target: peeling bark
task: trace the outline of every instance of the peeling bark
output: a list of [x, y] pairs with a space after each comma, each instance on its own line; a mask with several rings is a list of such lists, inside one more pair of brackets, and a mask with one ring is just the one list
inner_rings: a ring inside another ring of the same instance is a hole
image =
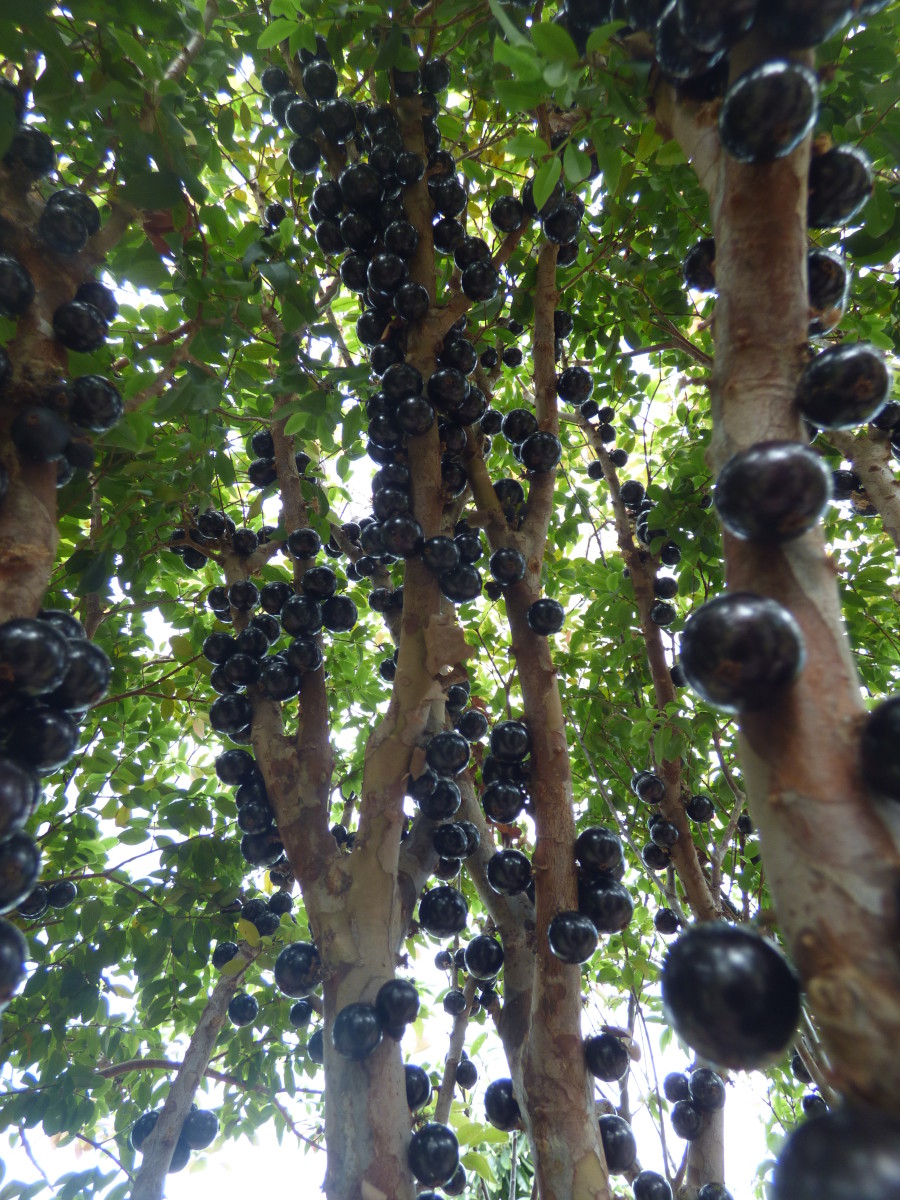
[[895, 474], [895, 468], [890, 449], [890, 433], [878, 430], [872, 425], [856, 432], [828, 432], [828, 439], [843, 456], [852, 463], [861, 480], [867, 496], [877, 508], [883, 529], [891, 538], [896, 548], [900, 551], [900, 483]]

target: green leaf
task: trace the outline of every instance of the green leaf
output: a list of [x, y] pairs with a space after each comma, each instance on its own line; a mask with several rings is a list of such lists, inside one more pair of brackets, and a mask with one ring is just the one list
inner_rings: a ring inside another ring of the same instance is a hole
[[494, 45], [495, 60], [509, 68], [515, 80], [521, 83], [534, 82], [541, 78], [542, 67], [531, 48], [509, 45], [498, 38]]
[[592, 30], [588, 38], [586, 49], [589, 54], [606, 49], [611, 37], [621, 29], [625, 27], [627, 23], [620, 21], [616, 21], [598, 26]]
[[531, 32], [532, 39], [535, 48], [542, 57], [550, 61], [559, 61], [569, 66], [574, 66], [578, 61], [580, 57], [574, 42], [568, 32], [560, 25], [546, 22], [542, 22], [533, 26]]
[[297, 21], [282, 17], [272, 21], [259, 37], [257, 43], [258, 49], [263, 50], [273, 47], [280, 42], [288, 39], [297, 27]]
[[489, 0], [489, 6], [493, 15], [500, 25], [509, 43], [514, 46], [529, 46], [528, 40], [522, 32], [518, 30], [502, 7], [498, 0]]
[[581, 182], [589, 176], [591, 169], [591, 157], [570, 142], [565, 147], [563, 158], [563, 166], [567, 181], [574, 184]]
[[169, 209], [181, 199], [182, 195], [181, 181], [178, 175], [169, 170], [151, 171], [144, 170], [129, 174], [128, 181], [122, 190], [122, 198], [127, 202], [147, 211]]
[[473, 1171], [488, 1183], [492, 1185], [496, 1185], [496, 1176], [487, 1157], [482, 1153], [475, 1151], [469, 1151], [461, 1156], [461, 1162], [468, 1169]]
[[555, 154], [542, 164], [535, 173], [533, 185], [533, 193], [534, 203], [539, 213], [550, 197], [562, 174], [562, 164]]

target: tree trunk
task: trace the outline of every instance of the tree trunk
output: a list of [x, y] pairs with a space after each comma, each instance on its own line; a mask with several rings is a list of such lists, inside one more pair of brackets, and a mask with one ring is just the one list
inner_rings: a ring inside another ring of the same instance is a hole
[[[824, 1038], [837, 1088], [853, 1100], [896, 1111], [900, 1103], [900, 1063], [883, 1049], [900, 1041], [900, 961], [897, 956], [896, 887], [900, 858], [877, 806], [865, 792], [857, 766], [859, 732], [863, 711], [858, 681], [843, 628], [833, 568], [817, 531], [778, 547], [762, 547], [724, 535], [728, 587], [769, 595], [790, 609], [804, 632], [807, 660], [797, 684], [765, 710], [745, 715], [740, 722], [740, 750], [752, 815], [759, 830], [767, 878], [785, 939], [803, 978], [808, 1000]], [[793, 396], [807, 353], [806, 210], [809, 141], [785, 160], [748, 167], [722, 154], [713, 204], [718, 299], [715, 318], [716, 353], [712, 392], [715, 432], [712, 454], [717, 470], [731, 454], [763, 439], [805, 440]], [[766, 47], [751, 40], [733, 57], [732, 70], [739, 73], [766, 56]]]

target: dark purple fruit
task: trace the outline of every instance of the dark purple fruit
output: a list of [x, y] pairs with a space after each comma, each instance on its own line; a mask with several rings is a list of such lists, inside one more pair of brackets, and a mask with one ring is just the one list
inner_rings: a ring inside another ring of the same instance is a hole
[[721, 522], [729, 532], [742, 539], [767, 543], [781, 543], [803, 535], [816, 525], [826, 510], [831, 494], [831, 474], [818, 453], [802, 443], [779, 441], [758, 443], [731, 457], [723, 468], [716, 485], [714, 500]]
[[727, 1188], [722, 1184], [714, 1182], [709, 1182], [701, 1187], [698, 1192], [697, 1200], [734, 1200], [733, 1196]]
[[900, 800], [900, 696], [895, 695], [884, 700], [869, 713], [863, 727], [860, 742], [860, 760], [864, 779], [868, 787], [877, 793], [895, 800]]
[[566, 403], [573, 405], [581, 405], [589, 398], [593, 389], [593, 380], [590, 374], [585, 368], [578, 366], [571, 366], [561, 372], [557, 378], [557, 396]]
[[353, 1002], [343, 1007], [336, 1015], [332, 1030], [332, 1041], [336, 1050], [342, 1057], [355, 1061], [360, 1061], [366, 1057], [378, 1046], [382, 1038], [382, 1028], [375, 1005], [364, 1002]]
[[217, 698], [210, 707], [209, 717], [212, 728], [218, 732], [227, 735], [240, 732], [251, 724], [252, 712], [249, 700], [244, 695], [222, 695]]
[[525, 805], [526, 795], [518, 785], [510, 781], [499, 779], [491, 782], [484, 788], [481, 799], [486, 819], [497, 824], [508, 824], [517, 819]]
[[52, 206], [48, 203], [41, 215], [38, 224], [38, 233], [40, 238], [51, 251], [65, 257], [72, 256], [80, 252], [87, 243], [88, 235], [87, 227], [79, 212], [73, 207], [61, 204]]
[[678, 932], [681, 922], [675, 910], [667, 907], [659, 909], [654, 916], [654, 926], [657, 932], [664, 936], [671, 936]]
[[591, 957], [598, 945], [598, 930], [587, 915], [578, 911], [563, 911], [551, 919], [548, 928], [548, 940], [552, 953], [563, 962], [574, 964], [585, 962]]
[[235, 786], [255, 777], [257, 772], [256, 762], [248, 751], [238, 748], [233, 748], [225, 751], [217, 757], [214, 764], [217, 775], [221, 782], [229, 786]]
[[464, 829], [456, 823], [453, 822], [439, 826], [432, 835], [432, 843], [435, 850], [441, 857], [460, 860], [466, 852], [467, 840]]
[[338, 83], [337, 74], [331, 64], [323, 59], [314, 59], [305, 66], [302, 73], [303, 86], [307, 95], [315, 100], [330, 100], [336, 95]]
[[849, 288], [850, 275], [843, 258], [835, 252], [822, 248], [814, 247], [808, 252], [807, 269], [810, 316], [808, 331], [810, 337], [822, 336], [835, 328], [843, 317]]
[[306, 1050], [310, 1060], [319, 1065], [324, 1064], [324, 1034], [322, 1029], [317, 1029], [310, 1037], [306, 1046]]
[[213, 1111], [194, 1108], [189, 1113], [184, 1123], [180, 1136], [192, 1150], [202, 1150], [211, 1145], [218, 1133], [219, 1127], [218, 1117]]
[[811, 424], [824, 429], [848, 429], [873, 420], [883, 408], [890, 394], [891, 372], [883, 356], [871, 345], [864, 343], [843, 343], [828, 348], [811, 361], [803, 372], [797, 390], [797, 403], [801, 413]]
[[387, 980], [380, 988], [375, 998], [375, 1009], [382, 1027], [386, 1033], [398, 1040], [402, 1035], [404, 1027], [414, 1021], [419, 1009], [419, 993], [411, 981], [400, 979]]
[[634, 1200], [672, 1200], [673, 1195], [671, 1186], [665, 1177], [655, 1172], [648, 1170], [643, 1170], [632, 1181], [632, 1188]]
[[479, 980], [492, 980], [499, 972], [504, 962], [504, 952], [501, 943], [496, 939], [487, 935], [478, 935], [469, 942], [465, 949], [465, 964], [468, 974]]
[[124, 411], [124, 405], [120, 394], [110, 381], [101, 376], [89, 375], [76, 378], [71, 385], [69, 415], [72, 422], [79, 427], [100, 433], [106, 432], [118, 422]]
[[419, 809], [425, 817], [434, 820], [443, 820], [452, 816], [457, 812], [461, 804], [461, 795], [459, 787], [450, 779], [440, 779], [429, 793], [418, 800]]
[[779, 1155], [772, 1181], [771, 1200], [887, 1200], [900, 1194], [900, 1119], [895, 1115], [863, 1109], [842, 1108], [806, 1121], [791, 1132]]
[[583, 831], [577, 838], [575, 844], [575, 857], [577, 862], [589, 872], [616, 873], [621, 867], [624, 860], [623, 846], [620, 837], [612, 830], [603, 826], [593, 826]]
[[526, 613], [526, 620], [532, 632], [540, 636], [546, 637], [559, 632], [562, 628], [565, 614], [562, 605], [554, 599], [543, 597], [531, 604]]
[[15, 926], [4, 920], [0, 920], [0, 1011], [6, 1006], [24, 977], [24, 965], [27, 958], [27, 944], [22, 934]]
[[11, 255], [0, 255], [0, 315], [15, 319], [25, 312], [34, 298], [34, 284], [28, 271]]
[[37, 845], [28, 834], [20, 831], [13, 834], [0, 844], [0, 913], [8, 912], [24, 901], [34, 887], [40, 872], [41, 854]]
[[27, 768], [7, 757], [0, 757], [0, 839], [4, 839], [21, 829], [32, 813], [39, 797], [39, 785], [37, 779]]
[[723, 52], [748, 33], [754, 22], [759, 0], [729, 0], [725, 3], [720, 0], [677, 0], [677, 14], [682, 34], [699, 50], [709, 53]]
[[521, 446], [519, 452], [520, 461], [526, 470], [535, 474], [545, 473], [554, 470], [561, 458], [562, 450], [559, 438], [554, 434], [548, 431], [539, 430], [529, 436]]
[[702, 50], [685, 36], [680, 20], [678, 0], [671, 0], [659, 18], [655, 32], [655, 53], [660, 69], [668, 79], [682, 82], [705, 76], [718, 62], [724, 54], [724, 47], [710, 52]]
[[219, 971], [223, 967], [235, 957], [239, 950], [237, 943], [231, 941], [219, 942], [213, 952], [211, 959], [212, 966]]
[[461, 773], [468, 765], [470, 757], [470, 747], [468, 741], [457, 731], [447, 730], [434, 735], [426, 750], [426, 763], [439, 775], [452, 777]]
[[143, 1113], [137, 1120], [132, 1127], [130, 1135], [130, 1140], [132, 1148], [139, 1153], [144, 1143], [153, 1131], [158, 1121], [160, 1114], [158, 1110]]
[[489, 727], [488, 719], [480, 709], [471, 708], [459, 716], [455, 723], [456, 730], [470, 743], [480, 741], [486, 734]]
[[815, 73], [800, 63], [772, 59], [747, 71], [728, 87], [719, 114], [719, 134], [724, 149], [739, 161], [747, 163], [767, 162], [789, 155], [811, 131], [816, 119], [818, 104], [818, 87]]
[[491, 1082], [486, 1088], [484, 1099], [486, 1120], [493, 1126], [505, 1132], [509, 1132], [518, 1127], [521, 1120], [520, 1108], [514, 1094], [512, 1080], [508, 1078], [501, 1078]]
[[10, 431], [10, 439], [24, 460], [32, 462], [49, 462], [59, 458], [69, 443], [73, 431], [65, 419], [49, 408], [36, 406], [22, 409], [14, 417]]
[[490, 744], [491, 754], [499, 761], [505, 763], [514, 763], [521, 762], [528, 754], [530, 747], [530, 738], [527, 727], [523, 722], [515, 720], [510, 720], [496, 723], [491, 733]]
[[767, 34], [789, 49], [805, 49], [815, 47], [829, 38], [850, 20], [853, 7], [849, 0], [792, 0], [788, 4], [777, 0], [759, 0], [758, 20]]
[[406, 1064], [404, 1068], [407, 1104], [411, 1111], [415, 1111], [427, 1104], [431, 1096], [432, 1090], [430, 1079], [422, 1067], [410, 1064]]
[[672, 1106], [670, 1117], [673, 1130], [679, 1138], [689, 1141], [699, 1136], [703, 1125], [703, 1118], [701, 1113], [690, 1100], [678, 1100]]
[[447, 1014], [455, 1017], [460, 1015], [467, 1010], [468, 1004], [465, 995], [461, 990], [455, 989], [451, 989], [445, 996], [442, 1003], [442, 1007]]
[[683, 265], [683, 277], [685, 286], [689, 289], [703, 293], [710, 293], [716, 291], [715, 270], [716, 252], [714, 238], [704, 238], [689, 250]]
[[474, 1063], [469, 1059], [463, 1059], [457, 1064], [455, 1072], [456, 1083], [463, 1089], [468, 1090], [476, 1085], [478, 1078], [478, 1071]]
[[722, 1066], [737, 1069], [754, 1069], [781, 1055], [792, 1038], [799, 1017], [800, 993], [798, 980], [780, 952], [763, 937], [748, 930], [718, 922], [694, 926], [682, 933], [667, 955], [661, 977], [663, 1003], [667, 1017], [678, 1035], [701, 1056]]
[[697, 822], [706, 822], [711, 820], [715, 814], [715, 807], [713, 801], [707, 796], [698, 794], [691, 797], [686, 806], [687, 815], [693, 820]]
[[68, 762], [77, 748], [79, 740], [78, 726], [70, 715], [64, 712], [47, 709], [33, 711], [24, 710], [9, 726], [9, 745], [14, 751], [17, 759], [40, 774], [49, 774]]
[[607, 1166], [610, 1174], [622, 1174], [628, 1171], [635, 1161], [637, 1154], [636, 1142], [630, 1124], [621, 1117], [607, 1113], [599, 1118], [600, 1134]]
[[606, 1082], [612, 1082], [622, 1079], [628, 1070], [630, 1060], [627, 1048], [622, 1039], [612, 1034], [605, 1033], [587, 1038], [584, 1043], [585, 1061], [588, 1071], [596, 1078]]
[[305, 999], [301, 999], [292, 1004], [289, 1014], [289, 1022], [293, 1028], [299, 1029], [307, 1027], [312, 1017], [314, 1011], [309, 1000]]
[[432, 936], [438, 938], [445, 938], [453, 936], [465, 929], [468, 913], [468, 905], [462, 893], [453, 887], [443, 885], [428, 890], [422, 895], [419, 906], [419, 923], [424, 930]]
[[459, 1145], [456, 1136], [448, 1126], [429, 1121], [413, 1133], [408, 1150], [407, 1159], [410, 1170], [418, 1181], [427, 1185], [444, 1184], [450, 1180], [459, 1166]]
[[691, 1074], [688, 1079], [690, 1099], [700, 1111], [708, 1112], [715, 1111], [724, 1107], [726, 1100], [725, 1085], [717, 1072], [709, 1068], [697, 1068]]
[[16, 914], [28, 920], [36, 920], [43, 916], [49, 908], [48, 889], [42, 885], [38, 884], [30, 892], [21, 903], [16, 906]]
[[39, 696], [60, 686], [65, 677], [73, 647], [65, 637], [45, 621], [31, 618], [15, 618], [0, 625], [0, 694], [14, 691], [23, 696]]
[[620, 932], [629, 924], [633, 915], [633, 902], [628, 889], [609, 875], [599, 874], [579, 883], [578, 896], [579, 910], [588, 916], [598, 932], [602, 934], [612, 934]]
[[810, 229], [834, 228], [848, 224], [858, 215], [871, 195], [874, 187], [874, 176], [867, 156], [859, 147], [848, 145], [834, 147], [814, 157], [810, 164], [807, 221]]
[[108, 689], [112, 668], [108, 657], [101, 647], [92, 642], [78, 639], [71, 642], [68, 647], [68, 662], [63, 680], [53, 691], [46, 695], [45, 702], [53, 707], [76, 712], [89, 708], [96, 704], [105, 696]]
[[665, 1097], [670, 1103], [690, 1099], [690, 1091], [687, 1076], [682, 1072], [673, 1072], [666, 1075], [663, 1081], [663, 1089]]
[[108, 333], [108, 324], [102, 313], [93, 305], [82, 301], [74, 300], [58, 307], [53, 314], [53, 328], [56, 339], [69, 350], [80, 353], [90, 353], [98, 349], [104, 342]]
[[500, 287], [500, 276], [491, 263], [485, 262], [476, 262], [466, 267], [461, 276], [461, 287], [465, 295], [475, 303], [486, 303], [494, 299]]
[[32, 125], [23, 124], [18, 127], [6, 152], [3, 157], [4, 164], [12, 169], [19, 167], [36, 177], [44, 177], [54, 170], [57, 160], [56, 152], [52, 140], [46, 133]]
[[244, 992], [238, 992], [232, 997], [227, 1010], [229, 1018], [234, 1025], [240, 1027], [251, 1024], [255, 1019], [259, 1010], [259, 1005], [256, 998]]
[[804, 664], [805, 652], [802, 632], [788, 610], [772, 599], [745, 592], [722, 594], [696, 610], [686, 623], [681, 640], [680, 661], [689, 684], [705, 701], [722, 710], [733, 712], [751, 711], [771, 706], [797, 677]]
[[320, 964], [318, 951], [312, 943], [293, 942], [283, 948], [279, 953], [274, 965], [274, 974], [276, 985], [287, 996], [298, 997], [306, 995], [317, 981]]
[[666, 792], [666, 786], [664, 780], [653, 771], [640, 771], [632, 778], [631, 789], [641, 801], [650, 804], [658, 804], [664, 799]]
[[269, 96], [273, 96], [279, 92], [290, 89], [290, 77], [284, 68], [276, 66], [267, 66], [260, 75], [260, 83], [264, 92]]

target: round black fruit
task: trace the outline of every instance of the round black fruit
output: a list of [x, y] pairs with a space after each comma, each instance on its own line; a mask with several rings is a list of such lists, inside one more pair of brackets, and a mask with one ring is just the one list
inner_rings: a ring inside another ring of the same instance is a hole
[[116, 424], [123, 414], [124, 406], [120, 393], [106, 378], [96, 375], [89, 375], [76, 378], [71, 385], [69, 415], [72, 422], [79, 427], [98, 433], [106, 432]]
[[628, 1070], [630, 1060], [627, 1048], [622, 1039], [612, 1034], [606, 1033], [587, 1038], [584, 1045], [585, 1053], [585, 1060], [588, 1071], [596, 1078], [606, 1082], [612, 1082], [622, 1079]]
[[426, 761], [429, 767], [441, 776], [456, 776], [466, 769], [470, 758], [470, 747], [468, 742], [458, 731], [448, 730], [436, 734], [430, 741], [426, 750]]
[[813, 359], [803, 372], [797, 390], [797, 404], [801, 413], [812, 425], [825, 429], [848, 429], [875, 419], [887, 403], [891, 386], [891, 373], [883, 356], [870, 344], [845, 342], [827, 349]]
[[748, 70], [730, 86], [723, 100], [719, 115], [719, 131], [722, 144], [726, 151], [739, 161], [747, 163], [768, 162], [791, 153], [810, 132], [815, 122], [818, 103], [818, 88], [815, 74], [803, 64], [778, 60], [772, 60]]
[[0, 624], [0, 693], [13, 691], [23, 696], [37, 696], [53, 690], [62, 684], [69, 663], [71, 648], [67, 638], [43, 621], [32, 618], [15, 618]]
[[23, 315], [33, 300], [35, 291], [34, 284], [29, 273], [21, 263], [11, 255], [0, 255], [0, 315], [13, 319]]
[[726, 1099], [725, 1085], [718, 1073], [710, 1068], [697, 1068], [690, 1075], [688, 1081], [690, 1099], [700, 1111], [715, 1111], [724, 1107]]
[[444, 1184], [450, 1180], [459, 1166], [459, 1145], [456, 1136], [448, 1126], [434, 1122], [428, 1122], [413, 1133], [407, 1154], [409, 1168], [418, 1181], [427, 1185]]
[[575, 842], [575, 853], [576, 861], [589, 872], [618, 873], [624, 861], [624, 853], [620, 836], [605, 826], [593, 826], [581, 832]]
[[653, 1171], [643, 1170], [632, 1180], [632, 1188], [634, 1200], [672, 1200], [672, 1188], [665, 1177]]
[[108, 324], [102, 313], [94, 305], [81, 301], [74, 300], [58, 307], [53, 314], [53, 326], [55, 338], [66, 348], [77, 353], [90, 353], [98, 349], [105, 341], [108, 331]]
[[219, 1127], [218, 1119], [215, 1113], [209, 1110], [193, 1109], [188, 1115], [182, 1128], [181, 1137], [192, 1150], [199, 1150], [206, 1149], [213, 1141], [217, 1135]]
[[465, 928], [468, 912], [468, 906], [463, 894], [453, 887], [442, 885], [425, 892], [420, 900], [419, 909], [419, 923], [424, 930], [432, 936], [438, 938], [445, 938], [453, 936]]
[[497, 824], [508, 824], [516, 819], [520, 814], [527, 798], [525, 792], [516, 784], [508, 780], [495, 779], [484, 788], [481, 799], [486, 819]]
[[847, 145], [834, 147], [814, 157], [810, 164], [807, 220], [809, 229], [836, 228], [849, 223], [857, 216], [871, 195], [874, 187], [874, 176], [867, 156], [858, 146]]
[[581, 405], [589, 398], [593, 389], [593, 381], [591, 375], [585, 368], [578, 366], [572, 366], [565, 369], [557, 378], [557, 394], [561, 400], [572, 405]]
[[322, 1029], [317, 1029], [310, 1037], [306, 1046], [306, 1050], [310, 1060], [319, 1065], [324, 1064], [324, 1035]]
[[666, 1075], [663, 1081], [663, 1089], [666, 1099], [672, 1103], [690, 1099], [690, 1090], [687, 1077], [683, 1072], [673, 1072]]
[[382, 1029], [378, 1014], [374, 1005], [364, 1002], [354, 1002], [343, 1007], [336, 1015], [332, 1030], [332, 1040], [335, 1048], [342, 1057], [355, 1061], [360, 1061], [366, 1057], [375, 1049], [382, 1039]]
[[770, 706], [797, 677], [804, 664], [805, 652], [802, 632], [790, 612], [772, 599], [745, 592], [719, 595], [696, 610], [686, 623], [681, 642], [680, 661], [689, 684], [704, 700], [720, 709], [733, 712], [752, 711]]
[[774, 1172], [771, 1192], [772, 1200], [883, 1200], [900, 1194], [900, 1120], [896, 1115], [847, 1107], [815, 1117], [798, 1126], [791, 1134], [781, 1150]]
[[467, 944], [465, 951], [465, 962], [467, 973], [479, 980], [491, 980], [498, 974], [503, 964], [504, 958], [503, 948], [500, 942], [496, 939], [487, 935], [478, 935]]
[[754, 1069], [781, 1055], [794, 1034], [800, 1011], [800, 992], [798, 980], [780, 952], [760, 935], [745, 929], [717, 922], [693, 927], [683, 933], [669, 951], [662, 970], [662, 996], [667, 1017], [677, 1033], [695, 1051], [712, 1062], [734, 1069]]
[[580, 883], [578, 893], [579, 910], [587, 915], [599, 933], [610, 934], [621, 932], [630, 923], [633, 913], [633, 902], [627, 888], [607, 874], [597, 874]]
[[0, 1011], [6, 1006], [24, 976], [24, 965], [27, 958], [27, 945], [24, 937], [16, 927], [4, 920], [0, 920]]
[[308, 999], [299, 999], [291, 1007], [289, 1014], [289, 1021], [292, 1027], [297, 1029], [304, 1028], [308, 1025], [312, 1017], [313, 1011], [312, 1005]]
[[505, 849], [497, 852], [487, 861], [487, 877], [490, 885], [498, 894], [517, 895], [524, 891], [533, 878], [530, 860], [520, 851], [512, 849]]
[[559, 602], [551, 598], [543, 597], [531, 604], [526, 613], [526, 619], [530, 629], [537, 635], [546, 637], [561, 631], [564, 621], [564, 609]]
[[630, 1124], [621, 1117], [613, 1114], [605, 1114], [598, 1119], [602, 1144], [608, 1169], [611, 1174], [623, 1174], [631, 1168], [637, 1156], [636, 1142]]
[[510, 1132], [519, 1125], [521, 1118], [520, 1108], [514, 1094], [512, 1080], [508, 1078], [501, 1078], [491, 1082], [486, 1088], [484, 1099], [486, 1120], [493, 1126], [505, 1132]]
[[318, 977], [320, 962], [318, 951], [312, 943], [294, 942], [284, 947], [279, 953], [274, 965], [274, 977], [277, 986], [284, 994], [293, 997], [305, 996], [314, 985]]
[[159, 1111], [149, 1111], [142, 1114], [132, 1126], [130, 1137], [131, 1147], [139, 1153], [144, 1143], [153, 1131], [159, 1119]]
[[860, 743], [860, 761], [865, 782], [873, 791], [895, 800], [900, 800], [900, 695], [895, 695], [883, 701], [869, 713], [862, 731]]
[[408, 1106], [411, 1111], [416, 1111], [428, 1103], [432, 1093], [432, 1087], [429, 1077], [422, 1067], [407, 1063], [404, 1068], [405, 1075], [406, 1095]]
[[456, 1083], [463, 1089], [468, 1090], [476, 1085], [478, 1078], [478, 1071], [474, 1063], [469, 1059], [463, 1059], [457, 1065], [455, 1073]]
[[65, 675], [59, 686], [45, 696], [45, 702], [53, 707], [75, 712], [79, 712], [96, 704], [106, 695], [112, 671], [111, 663], [104, 650], [93, 642], [79, 639], [70, 643], [68, 649], [68, 663]]
[[219, 970], [235, 957], [239, 949], [237, 943], [231, 941], [219, 942], [213, 952], [211, 959], [212, 966], [216, 969]]
[[679, 1138], [690, 1141], [698, 1137], [702, 1129], [703, 1121], [702, 1114], [690, 1100], [679, 1100], [674, 1103], [670, 1114], [670, 1118], [673, 1130]]
[[382, 1026], [391, 1036], [402, 1034], [403, 1028], [415, 1020], [419, 1007], [419, 993], [411, 981], [400, 979], [387, 980], [380, 988], [375, 998], [375, 1008]]
[[597, 929], [589, 917], [582, 912], [574, 911], [564, 911], [553, 917], [548, 926], [548, 940], [552, 953], [563, 962], [574, 964], [586, 962], [596, 950], [599, 938]]
[[73, 718], [65, 712], [47, 709], [30, 710], [24, 710], [9, 726], [9, 744], [14, 746], [17, 759], [40, 774], [49, 774], [68, 762], [77, 748], [79, 740], [79, 729]]
[[239, 1027], [251, 1024], [258, 1014], [259, 1006], [257, 999], [245, 992], [238, 992], [232, 998], [228, 1006], [228, 1016], [232, 1023]]

